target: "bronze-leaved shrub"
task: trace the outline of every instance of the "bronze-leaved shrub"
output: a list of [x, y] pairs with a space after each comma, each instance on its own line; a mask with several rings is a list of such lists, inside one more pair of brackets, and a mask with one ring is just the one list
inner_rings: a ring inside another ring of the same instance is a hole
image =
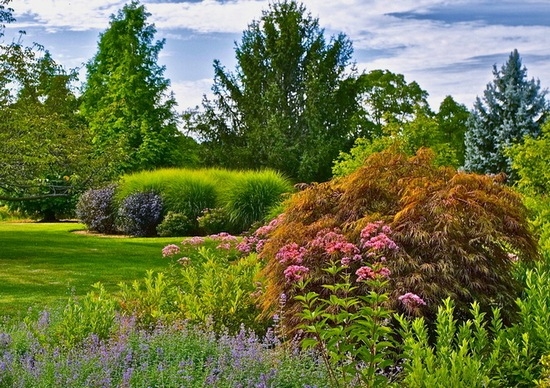
[[[390, 149], [370, 156], [362, 167], [350, 175], [324, 183], [311, 186], [287, 199], [285, 213], [263, 247], [261, 257], [268, 262], [262, 274], [266, 280], [266, 289], [262, 301], [264, 314], [270, 314], [277, 310], [281, 295], [286, 295], [287, 324], [294, 328], [300, 307], [293, 297], [292, 279], [284, 275], [289, 273], [289, 266], [298, 264], [287, 260], [289, 249], [293, 249], [293, 260], [298, 261], [307, 280], [309, 289], [327, 297], [326, 283], [332, 281], [322, 269], [336, 260], [352, 266], [375, 265], [382, 252], [385, 256], [384, 265], [390, 272], [387, 292], [390, 297], [390, 307], [400, 312], [433, 318], [441, 301], [449, 296], [453, 299], [457, 310], [467, 313], [471, 303], [477, 300], [486, 311], [491, 306], [502, 306], [504, 313], [513, 311], [519, 287], [512, 274], [515, 261], [532, 262], [538, 258], [537, 243], [530, 231], [526, 218], [526, 210], [519, 196], [502, 182], [501, 177], [459, 172], [452, 168], [436, 167], [433, 162], [434, 154], [426, 149], [421, 149], [413, 158]], [[373, 256], [370, 247], [364, 247], [366, 228], [375, 238], [386, 230], [399, 249], [388, 249]], [[323, 250], [313, 243], [329, 233], [342, 244], [355, 245], [359, 251], [352, 249], [338, 251], [325, 245]], [[403, 295], [415, 295], [425, 302], [412, 308], [403, 301], [411, 301]], [[354, 257], [350, 265], [349, 254], [353, 250]], [[355, 292], [364, 293], [363, 287], [358, 287]], [[380, 230], [373, 229], [377, 224]]]

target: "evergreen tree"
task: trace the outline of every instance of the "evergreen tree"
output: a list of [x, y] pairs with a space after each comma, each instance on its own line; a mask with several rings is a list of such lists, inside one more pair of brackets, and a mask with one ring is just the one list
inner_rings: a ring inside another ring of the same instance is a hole
[[494, 65], [493, 70], [494, 80], [488, 84], [484, 93], [483, 100], [477, 97], [472, 114], [467, 124], [468, 128], [465, 137], [465, 170], [481, 173], [506, 173], [511, 180], [515, 179], [511, 166], [511, 160], [505, 153], [506, 148], [518, 143], [522, 143], [525, 136], [536, 138], [540, 134], [542, 121], [548, 107], [545, 97], [546, 91], [541, 89], [539, 80], [527, 80], [527, 69], [523, 67], [518, 51], [514, 50], [510, 55], [508, 61], [502, 67], [500, 71]]
[[269, 11], [264, 11], [260, 20], [251, 23], [236, 48], [237, 67], [234, 73], [227, 72], [219, 61], [215, 61], [214, 100], [203, 102], [203, 111], [191, 116], [189, 127], [200, 136], [206, 151], [206, 157], [209, 164], [238, 168], [255, 168], [268, 167], [276, 169], [295, 179], [303, 181], [321, 181], [330, 178], [332, 161], [341, 149], [349, 149], [352, 118], [358, 111], [356, 79], [347, 73], [352, 51], [352, 44], [342, 33], [327, 43], [317, 20], [307, 13], [304, 7], [291, 0], [271, 3]]
[[158, 55], [164, 45], [164, 40], [154, 42], [155, 26], [147, 23], [147, 17], [151, 15], [136, 0], [123, 7], [116, 16], [112, 14], [109, 28], [100, 35], [97, 54], [87, 65], [87, 80], [83, 92], [81, 110], [89, 125], [99, 152], [115, 148], [121, 157], [119, 161], [122, 171], [131, 171], [172, 165], [174, 153], [180, 143], [177, 139], [180, 135], [177, 128], [177, 115], [174, 110], [176, 103], [173, 93], [167, 93], [170, 83], [163, 75], [166, 68], [157, 63]]

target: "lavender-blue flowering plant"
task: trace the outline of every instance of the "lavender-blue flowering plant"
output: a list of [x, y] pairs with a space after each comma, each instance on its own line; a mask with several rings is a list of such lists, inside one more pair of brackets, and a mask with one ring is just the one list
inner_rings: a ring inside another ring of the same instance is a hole
[[130, 195], [125, 198], [120, 205], [118, 211], [118, 222], [121, 230], [128, 235], [137, 236], [154, 236], [158, 233], [156, 229], [162, 220], [163, 212], [163, 203], [161, 197], [157, 194], [153, 192], [139, 192]]
[[115, 223], [116, 215], [116, 211], [113, 205], [113, 200], [115, 193], [116, 185], [110, 185], [105, 187], [97, 189], [90, 189], [82, 194], [76, 206], [76, 214], [80, 221], [86, 225], [89, 230], [107, 234], [111, 234], [116, 232], [116, 227]]

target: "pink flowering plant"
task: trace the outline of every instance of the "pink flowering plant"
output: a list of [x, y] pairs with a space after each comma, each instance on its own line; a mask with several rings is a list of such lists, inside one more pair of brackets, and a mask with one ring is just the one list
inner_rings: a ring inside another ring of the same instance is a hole
[[210, 325], [217, 333], [226, 330], [236, 333], [243, 324], [252, 329], [264, 330], [267, 323], [257, 319], [259, 312], [255, 301], [259, 286], [256, 282], [256, 278], [261, 268], [261, 263], [255, 253], [244, 255], [236, 248], [241, 239], [224, 231], [210, 236], [185, 238], [180, 244], [168, 244], [162, 250], [162, 257], [170, 263], [167, 271], [156, 273], [149, 271], [143, 280], [120, 285], [120, 300], [123, 311], [136, 317], [138, 324], [148, 328], [161, 322], [166, 323], [182, 320], [195, 324]]
[[[303, 248], [292, 242], [285, 245], [277, 253], [276, 258], [282, 267], [285, 280], [292, 287], [295, 300], [301, 304], [300, 319], [302, 323], [297, 327], [305, 333], [301, 344], [304, 349], [314, 348], [319, 351], [329, 372], [331, 387], [342, 387], [364, 385], [369, 387], [387, 384], [390, 379], [384, 371], [393, 364], [394, 349], [393, 330], [389, 324], [393, 313], [389, 306], [389, 296], [386, 290], [391, 277], [391, 272], [386, 265], [387, 257], [399, 249], [390, 236], [392, 230], [381, 222], [375, 222], [367, 225], [361, 232], [358, 244], [351, 243], [338, 229], [323, 229]], [[307, 263], [320, 256], [328, 259], [329, 265], [322, 269], [324, 282], [322, 286], [323, 292], [317, 292], [310, 286], [313, 279]], [[423, 303], [422, 298], [409, 293], [404, 296], [401, 302], [405, 304]]]

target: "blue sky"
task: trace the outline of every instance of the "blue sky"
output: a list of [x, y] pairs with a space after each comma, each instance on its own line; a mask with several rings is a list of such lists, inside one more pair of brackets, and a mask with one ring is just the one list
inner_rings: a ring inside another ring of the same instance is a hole
[[[402, 74], [408, 82], [415, 81], [428, 92], [430, 104], [435, 111], [446, 94], [451, 96], [471, 109], [476, 96], [481, 96], [488, 82], [492, 80], [492, 66], [496, 64], [498, 68], [506, 61], [511, 51], [518, 49], [530, 78], [539, 79], [544, 89], [550, 87], [550, 0], [539, 0], [302, 0], [306, 8], [317, 19], [328, 37], [343, 32], [353, 41], [355, 63], [360, 71], [383, 69]], [[262, 11], [268, 9], [269, 0], [140, 0], [151, 14], [149, 21], [157, 27], [156, 39], [167, 39], [159, 60], [166, 68], [165, 76], [170, 79], [181, 110], [198, 105], [203, 94], [209, 94], [213, 75], [212, 62], [218, 58], [229, 71], [235, 68], [234, 52], [235, 42], [239, 42], [249, 23], [260, 18]], [[26, 29], [25, 43], [37, 42], [45, 46], [57, 61], [67, 68], [79, 67], [92, 58], [97, 49], [98, 35], [108, 27], [110, 15], [114, 14], [129, 1], [105, 0], [13, 0], [11, 6], [15, 9], [16, 23], [11, 26], [3, 40], [16, 39], [16, 30]]]

